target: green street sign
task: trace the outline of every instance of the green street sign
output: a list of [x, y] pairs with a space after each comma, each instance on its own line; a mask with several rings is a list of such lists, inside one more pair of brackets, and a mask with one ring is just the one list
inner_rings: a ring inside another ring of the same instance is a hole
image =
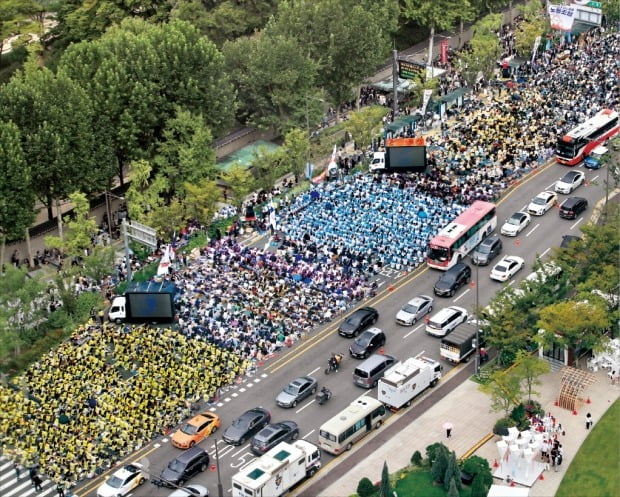
[[593, 1], [589, 1], [591, 2], [588, 2], [587, 6], [595, 8], [601, 8], [602, 6], [603, 5], [599, 2]]

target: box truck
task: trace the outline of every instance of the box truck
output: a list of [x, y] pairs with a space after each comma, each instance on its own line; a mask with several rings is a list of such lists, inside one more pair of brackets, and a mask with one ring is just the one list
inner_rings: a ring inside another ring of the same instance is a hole
[[308, 477], [312, 476], [321, 466], [321, 450], [315, 445], [302, 439], [291, 443], [282, 442], [254, 461], [232, 477], [232, 497], [278, 497], [288, 492], [292, 487]]
[[109, 321], [119, 323], [124, 321], [131, 322], [149, 322], [168, 323], [174, 321], [176, 286], [171, 282], [131, 282], [123, 296], [114, 297], [108, 315]]
[[443, 367], [438, 361], [425, 357], [419, 355], [393, 365], [378, 382], [378, 400], [392, 410], [397, 410], [404, 406], [407, 407], [415, 397], [427, 388], [435, 386], [441, 377]]
[[[440, 345], [440, 357], [453, 363], [467, 362], [471, 356], [475, 353], [476, 349], [475, 341], [476, 337], [476, 329], [479, 325], [474, 321], [463, 326], [459, 327], [454, 331], [442, 339]], [[483, 334], [482, 330], [478, 330], [479, 339], [481, 340], [480, 346], [484, 346]]]

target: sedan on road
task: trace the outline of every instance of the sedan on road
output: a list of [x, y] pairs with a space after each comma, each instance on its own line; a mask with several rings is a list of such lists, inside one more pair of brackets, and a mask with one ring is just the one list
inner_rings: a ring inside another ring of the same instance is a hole
[[279, 423], [269, 424], [253, 437], [251, 444], [251, 449], [255, 454], [260, 456], [281, 442], [288, 442], [296, 440], [299, 435], [299, 428], [296, 422], [290, 421], [284, 421]]
[[574, 170], [566, 173], [555, 185], [555, 191], [559, 193], [566, 194], [570, 194], [577, 188], [585, 182], [585, 174], [581, 171]]
[[143, 471], [142, 465], [136, 463], [132, 463], [124, 466], [113, 473], [97, 490], [97, 497], [121, 497], [126, 495], [133, 491], [136, 487], [141, 485], [146, 481], [146, 477]]
[[176, 490], [171, 493], [168, 497], [209, 497], [209, 490], [202, 485], [194, 484], [190, 484], [192, 485], [187, 485], [182, 488]]
[[276, 398], [276, 402], [278, 406], [286, 408], [295, 407], [299, 402], [316, 393], [317, 385], [317, 381], [314, 377], [307, 376], [297, 378], [290, 383], [280, 392]]
[[377, 322], [379, 315], [378, 311], [371, 307], [363, 307], [356, 310], [341, 323], [339, 327], [339, 335], [349, 338], [355, 337], [360, 334], [363, 330]]
[[396, 322], [401, 325], [410, 326], [416, 323], [418, 319], [420, 319], [424, 316], [432, 312], [434, 299], [432, 297], [425, 295], [420, 295], [407, 302], [396, 315]]
[[521, 212], [516, 212], [509, 218], [505, 222], [502, 226], [500, 231], [502, 235], [511, 236], [517, 236], [524, 229], [529, 225], [531, 221], [531, 217], [527, 213]]
[[257, 407], [247, 411], [237, 418], [233, 422], [223, 433], [223, 438], [225, 442], [234, 445], [241, 445], [252, 436], [266, 426], [270, 422], [271, 418], [270, 412], [263, 408]]
[[530, 203], [527, 208], [527, 212], [532, 215], [541, 216], [543, 215], [557, 203], [557, 195], [555, 192], [547, 191], [543, 191], [536, 196]]
[[490, 274], [490, 278], [494, 280], [503, 282], [506, 281], [513, 276], [524, 267], [525, 262], [521, 257], [515, 256], [504, 256], [493, 268]]
[[213, 433], [220, 427], [220, 419], [215, 413], [206, 412], [196, 416], [184, 424], [182, 428], [174, 433], [172, 439], [172, 443], [176, 448], [186, 449], [192, 447], [203, 440], [204, 438]]

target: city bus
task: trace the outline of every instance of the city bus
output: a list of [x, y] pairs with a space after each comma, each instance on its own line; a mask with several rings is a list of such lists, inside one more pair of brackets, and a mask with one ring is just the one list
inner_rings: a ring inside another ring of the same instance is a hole
[[559, 138], [556, 150], [556, 159], [558, 163], [571, 166], [578, 164], [582, 160], [596, 147], [617, 134], [620, 128], [618, 112], [610, 109], [603, 109], [593, 117], [578, 126], [565, 135]]
[[496, 206], [492, 203], [479, 200], [475, 202], [430, 240], [427, 258], [427, 266], [442, 270], [446, 270], [452, 267], [461, 260], [472, 250], [488, 235], [495, 230], [497, 223]]
[[350, 450], [353, 444], [370, 432], [374, 428], [378, 428], [386, 417], [388, 412], [383, 404], [379, 400], [366, 396], [361, 396], [342, 411], [321, 426], [319, 432], [319, 446], [325, 451], [338, 456], [346, 450]]

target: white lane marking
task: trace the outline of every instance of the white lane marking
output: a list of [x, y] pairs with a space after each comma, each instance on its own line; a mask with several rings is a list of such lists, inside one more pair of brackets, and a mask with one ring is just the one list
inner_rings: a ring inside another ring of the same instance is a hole
[[540, 226], [540, 223], [539, 223], [535, 225], [525, 236], [528, 237]]
[[301, 438], [304, 439], [304, 440], [313, 433], [316, 431], [314, 429], [312, 430], [304, 436]]
[[307, 372], [307, 376], [311, 376], [314, 373], [320, 369], [322, 368], [320, 367], [318, 367], [316, 368], [308, 373]]
[[464, 292], [459, 296], [460, 297], [455, 298], [453, 302], [457, 302], [469, 292], [470, 292], [470, 288], [469, 288]]
[[411, 331], [403, 336], [403, 338], [407, 338], [410, 335], [424, 326], [424, 323], [422, 323]]
[[600, 175], [597, 175], [595, 176], [589, 180], [591, 182], [596, 180], [599, 176]]
[[313, 398], [312, 400], [302, 407], [296, 411], [294, 412], [298, 413], [302, 411], [310, 405], [314, 403], [315, 401]]
[[583, 219], [583, 217], [579, 218], [571, 227], [571, 229], [575, 228]]
[[541, 260], [547, 253], [548, 251], [549, 253], [550, 247], [546, 249], [539, 257]]

